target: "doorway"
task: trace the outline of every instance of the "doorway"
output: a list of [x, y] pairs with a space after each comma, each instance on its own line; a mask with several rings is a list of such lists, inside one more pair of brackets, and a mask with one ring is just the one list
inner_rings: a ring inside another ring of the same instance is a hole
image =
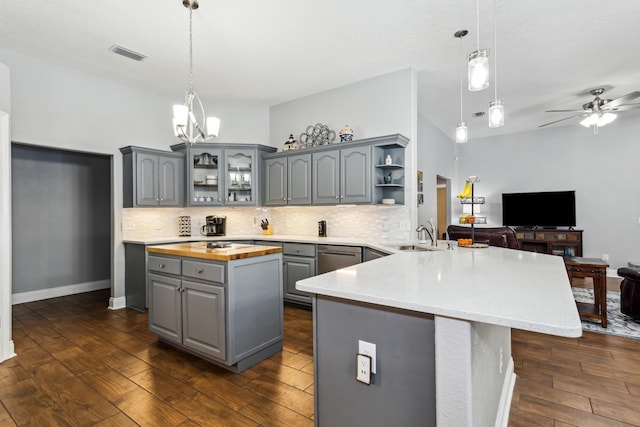
[[439, 238], [443, 239], [447, 239], [446, 232], [447, 228], [450, 223], [451, 211], [450, 202], [451, 199], [450, 194], [451, 180], [445, 177], [438, 175], [437, 180], [437, 230], [439, 230], [440, 234]]
[[112, 239], [111, 156], [15, 143], [11, 143], [11, 155], [12, 277], [12, 296], [13, 304], [28, 302], [111, 287], [111, 243]]

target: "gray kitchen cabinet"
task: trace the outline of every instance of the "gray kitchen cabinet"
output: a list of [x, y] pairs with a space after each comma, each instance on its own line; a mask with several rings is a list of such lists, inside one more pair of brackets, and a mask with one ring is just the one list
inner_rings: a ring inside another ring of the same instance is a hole
[[371, 146], [358, 146], [357, 147], [313, 153], [313, 183], [312, 198], [314, 204], [361, 203], [371, 203]]
[[340, 203], [370, 203], [372, 199], [371, 172], [371, 146], [361, 146], [363, 147], [345, 148], [340, 150]]
[[312, 198], [313, 204], [335, 204], [340, 203], [340, 161], [339, 150], [331, 150], [312, 154], [313, 171], [312, 186]]
[[[381, 204], [383, 199], [393, 199], [396, 204], [404, 204], [404, 182], [405, 178], [404, 165], [405, 148], [410, 141], [400, 133], [343, 143], [304, 148], [304, 156], [311, 155], [310, 176], [307, 160], [303, 160], [303, 154], [296, 150], [277, 153], [267, 153], [263, 158], [265, 189], [265, 205], [306, 204], [316, 205], [341, 204]], [[307, 198], [310, 179], [311, 201]], [[391, 164], [387, 164], [387, 155], [391, 158]]]
[[149, 295], [149, 330], [164, 341], [235, 372], [240, 372], [282, 350], [283, 324], [282, 257], [281, 253], [223, 261], [206, 260], [153, 253], [148, 253], [147, 276]]
[[182, 280], [182, 314], [183, 346], [225, 361], [226, 349], [225, 322], [225, 287]]
[[310, 306], [311, 304], [311, 294], [307, 292], [295, 289], [296, 282], [316, 275], [316, 245], [312, 244], [296, 243], [291, 243], [285, 242], [283, 245], [283, 279], [284, 301]]
[[175, 343], [182, 343], [182, 315], [181, 296], [180, 292], [181, 286], [181, 279], [157, 274], [148, 274], [149, 285], [150, 305], [154, 309], [149, 311], [149, 327], [150, 331], [165, 339]]
[[130, 146], [120, 148], [123, 158], [123, 207], [184, 206], [183, 188], [184, 184], [184, 155], [175, 153]]
[[265, 160], [265, 177], [264, 181], [265, 197], [265, 205], [284, 205], [288, 204], [303, 205], [311, 204], [312, 199], [311, 194], [311, 154], [306, 154], [268, 159]]
[[275, 152], [277, 148], [254, 144], [235, 144], [201, 143], [194, 147], [183, 143], [170, 146], [173, 151], [184, 153], [187, 167], [186, 191], [187, 195], [187, 206], [254, 206], [262, 204], [262, 193], [259, 188], [261, 184], [258, 179], [261, 169], [262, 154]]

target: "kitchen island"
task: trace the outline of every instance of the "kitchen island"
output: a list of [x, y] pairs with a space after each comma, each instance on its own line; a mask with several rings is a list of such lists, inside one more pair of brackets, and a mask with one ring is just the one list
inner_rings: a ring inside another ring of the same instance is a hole
[[205, 242], [191, 242], [147, 247], [148, 256], [147, 271], [147, 285], [149, 292], [149, 330], [163, 341], [235, 372], [240, 372], [282, 350], [283, 328], [282, 249], [278, 247], [234, 243], [227, 246]]
[[[506, 425], [515, 377], [511, 349], [511, 327], [567, 337], [581, 337], [581, 324], [561, 257], [492, 247], [480, 249], [456, 247], [452, 250], [421, 252], [405, 252], [300, 281], [296, 288], [313, 294], [315, 394], [315, 425], [491, 426]], [[371, 386], [356, 381], [356, 355], [359, 351], [359, 339], [376, 345], [375, 373], [371, 377]]]

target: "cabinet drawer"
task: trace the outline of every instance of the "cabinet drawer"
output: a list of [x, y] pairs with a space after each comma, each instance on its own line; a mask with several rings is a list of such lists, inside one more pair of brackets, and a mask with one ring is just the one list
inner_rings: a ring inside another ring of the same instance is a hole
[[162, 257], [152, 256], [148, 256], [148, 269], [154, 271], [167, 273], [177, 275], [181, 275], [181, 260], [177, 259]]
[[316, 257], [316, 245], [312, 244], [293, 243], [289, 243], [285, 242], [283, 245], [283, 255], [292, 255], [312, 257]]
[[183, 276], [221, 283], [224, 283], [225, 279], [224, 274], [224, 266], [219, 264], [215, 264], [193, 261], [183, 260]]

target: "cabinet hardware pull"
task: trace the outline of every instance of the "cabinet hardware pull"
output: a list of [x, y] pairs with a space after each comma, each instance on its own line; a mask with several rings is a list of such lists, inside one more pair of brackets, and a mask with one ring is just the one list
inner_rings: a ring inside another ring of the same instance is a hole
[[160, 265], [159, 263], [159, 268], [164, 268], [165, 266], [162, 262]]
[[204, 270], [202, 269], [197, 269], [197, 273], [199, 274], [203, 273]]
[[164, 201], [164, 199], [162, 198], [160, 198], [160, 201]]
[[337, 199], [341, 198], [339, 196], [335, 196], [336, 200]]

